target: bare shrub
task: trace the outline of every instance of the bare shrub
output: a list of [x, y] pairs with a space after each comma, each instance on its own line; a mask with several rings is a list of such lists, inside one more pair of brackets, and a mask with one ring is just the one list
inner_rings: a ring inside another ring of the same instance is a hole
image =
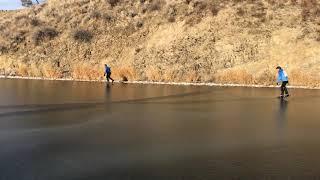
[[107, 1], [112, 7], [116, 6], [119, 1], [120, 0], [107, 0]]
[[149, 6], [150, 11], [154, 11], [162, 9], [161, 8], [161, 6], [159, 4], [153, 3]]
[[5, 46], [0, 44], [0, 55], [2, 53], [6, 53], [7, 51], [7, 47], [5, 47]]
[[185, 23], [186, 25], [193, 26], [201, 22], [202, 20], [203, 19], [199, 16], [195, 16], [191, 15], [192, 16], [188, 16], [185, 21]]
[[307, 9], [302, 9], [301, 14], [302, 20], [305, 21], [307, 20], [310, 14], [309, 10]]
[[0, 32], [4, 31], [6, 29], [4, 25], [0, 25]]
[[14, 45], [14, 46], [19, 44], [25, 41], [26, 37], [25, 38], [26, 31], [18, 31], [16, 34], [15, 32], [11, 38], [11, 44]]
[[136, 23], [136, 27], [141, 28], [143, 26], [143, 22], [141, 21], [139, 21]]
[[214, 16], [218, 15], [219, 11], [218, 7], [214, 5], [210, 5], [209, 8], [209, 9], [213, 16]]
[[238, 16], [244, 16], [246, 12], [245, 11], [242, 7], [238, 7], [237, 10], [237, 12], [236, 12]]
[[150, 11], [156, 11], [161, 10], [161, 8], [165, 5], [165, 1], [163, 0], [153, 0], [150, 4], [148, 8]]
[[167, 11], [166, 14], [167, 14], [167, 18], [168, 22], [175, 22], [175, 17], [177, 14], [177, 12], [176, 7], [172, 6], [170, 6]]
[[202, 12], [206, 9], [208, 4], [206, 3], [208, 2], [202, 1], [199, 1], [195, 2], [193, 6], [194, 6], [194, 7], [198, 12]]
[[265, 9], [266, 9], [263, 3], [261, 2], [257, 2], [254, 7], [253, 6], [250, 10], [251, 15], [254, 17], [262, 19], [266, 17], [266, 13]]
[[33, 17], [30, 21], [30, 25], [35, 26], [39, 26], [40, 25], [40, 21], [38, 19], [34, 18]]
[[175, 17], [174, 16], [170, 16], [167, 18], [168, 22], [172, 22], [170, 23], [175, 22]]
[[105, 14], [104, 13], [103, 18], [106, 22], [110, 22], [114, 19], [113, 18], [110, 14]]
[[33, 35], [33, 40], [37, 46], [40, 42], [42, 42], [46, 40], [51, 40], [55, 38], [59, 33], [53, 28], [47, 27], [43, 27], [45, 28], [38, 29]]
[[86, 30], [76, 30], [73, 35], [73, 38], [77, 41], [82, 42], [86, 42], [86, 43], [91, 41], [93, 37], [92, 33]]
[[302, 20], [306, 20], [310, 18], [313, 20], [315, 18], [312, 18], [313, 15], [317, 16], [318, 14], [318, 9], [320, 12], [317, 1], [315, 0], [302, 0], [301, 3], [302, 10], [301, 12]]
[[189, 3], [193, 0], [185, 0], [186, 5], [187, 4], [191, 4]]
[[91, 11], [90, 18], [97, 19], [101, 18], [101, 13], [97, 11], [93, 11], [92, 13]]

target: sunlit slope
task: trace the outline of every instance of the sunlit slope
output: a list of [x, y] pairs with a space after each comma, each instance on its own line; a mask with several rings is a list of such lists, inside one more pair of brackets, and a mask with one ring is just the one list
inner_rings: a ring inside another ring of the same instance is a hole
[[286, 68], [290, 76], [291, 84], [296, 85], [318, 86], [320, 74], [320, 0], [293, 1], [249, 0], [141, 0], [132, 1], [126, 0], [69, 0], [65, 1], [49, 0], [47, 4], [14, 12], [0, 12], [0, 74], [12, 75], [63, 78], [88, 79], [101, 79], [103, 74], [103, 64], [110, 64], [113, 68], [113, 75], [118, 79], [187, 82], [207, 82], [253, 84], [273, 84], [275, 73], [275, 66], [280, 65]]

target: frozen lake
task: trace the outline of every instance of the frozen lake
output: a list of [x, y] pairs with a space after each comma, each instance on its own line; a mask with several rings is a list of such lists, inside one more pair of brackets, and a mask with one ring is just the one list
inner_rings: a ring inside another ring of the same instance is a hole
[[320, 98], [320, 91], [314, 90], [291, 89], [291, 97], [286, 101], [281, 101], [275, 97], [279, 94], [279, 90], [270, 88], [243, 88], [154, 85], [118, 84], [108, 87], [103, 83], [51, 81], [23, 80], [9, 80], [1, 79], [0, 88], [0, 180], [52, 180], [137, 179], [226, 179], [288, 179], [289, 177], [299, 179], [320, 177], [320, 120], [319, 116]]

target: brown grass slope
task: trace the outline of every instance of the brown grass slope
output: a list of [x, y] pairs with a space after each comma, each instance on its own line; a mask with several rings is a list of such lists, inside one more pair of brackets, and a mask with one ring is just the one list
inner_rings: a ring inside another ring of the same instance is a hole
[[113, 66], [113, 74], [117, 79], [184, 82], [206, 82], [252, 84], [273, 84], [276, 75], [275, 66], [280, 65], [286, 68], [290, 76], [291, 85], [320, 86], [320, 0], [68, 0], [64, 1], [56, 0], [50, 0], [45, 4], [26, 9], [12, 12], [0, 12], [0, 74], [9, 75], [61, 78], [88, 79], [102, 79], [104, 62]]

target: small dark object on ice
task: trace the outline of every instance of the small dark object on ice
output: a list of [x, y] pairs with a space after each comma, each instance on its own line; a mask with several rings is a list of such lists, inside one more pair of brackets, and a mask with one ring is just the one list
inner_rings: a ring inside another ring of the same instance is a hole
[[281, 95], [277, 97], [280, 99], [285, 99], [289, 97], [291, 95], [287, 94], [285, 95]]

